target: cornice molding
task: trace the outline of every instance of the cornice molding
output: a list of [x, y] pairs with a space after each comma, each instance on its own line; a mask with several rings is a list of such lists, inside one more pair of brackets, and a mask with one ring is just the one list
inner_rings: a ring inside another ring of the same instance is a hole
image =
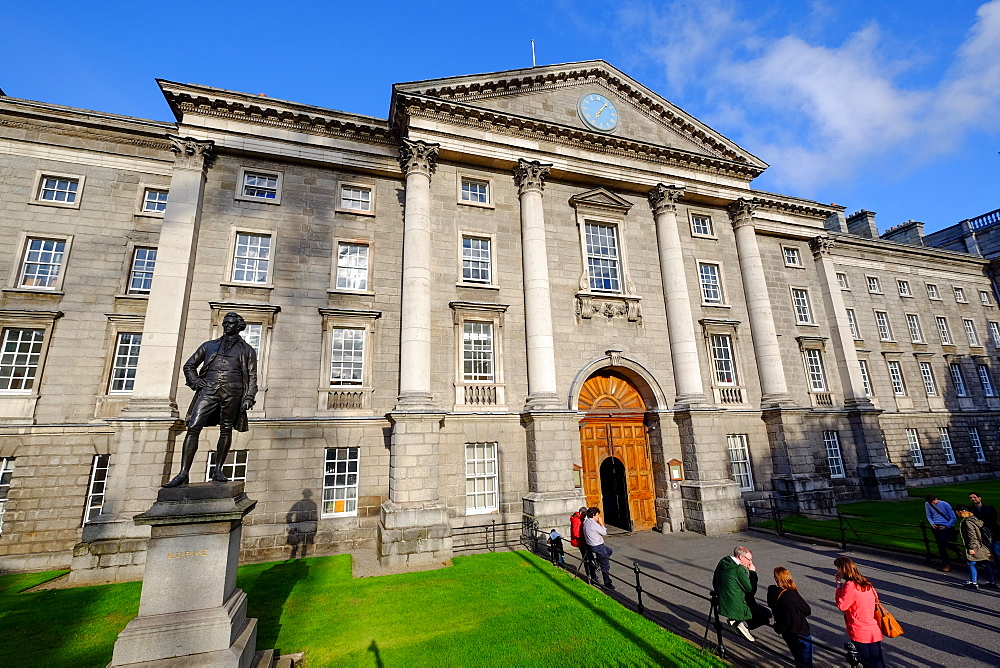
[[149, 148], [164, 151], [170, 151], [171, 145], [164, 133], [164, 140], [131, 138], [126, 136], [112, 134], [83, 126], [64, 126], [62, 119], [52, 119], [53, 125], [19, 120], [8, 118], [0, 118], [0, 126], [36, 131], [44, 133], [48, 132], [64, 136]]
[[759, 208], [767, 210], [775, 210], [807, 216], [825, 219], [834, 213], [836, 209], [826, 209], [769, 197], [754, 196], [752, 200]]

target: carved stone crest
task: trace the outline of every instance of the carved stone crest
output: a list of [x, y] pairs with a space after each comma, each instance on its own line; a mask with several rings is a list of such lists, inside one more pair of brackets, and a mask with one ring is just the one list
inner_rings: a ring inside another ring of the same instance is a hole
[[530, 161], [523, 159], [519, 159], [518, 164], [515, 168], [513, 177], [514, 181], [518, 188], [519, 195], [523, 195], [526, 192], [535, 191], [541, 193], [544, 187], [544, 180], [553, 165], [549, 164], [544, 164], [539, 161]]
[[421, 173], [430, 178], [436, 169], [436, 162], [440, 145], [417, 140], [402, 139], [403, 143], [399, 148], [399, 162], [404, 174]]
[[624, 318], [631, 322], [641, 322], [642, 315], [640, 302], [638, 297], [622, 296], [607, 296], [584, 293], [577, 293], [576, 298], [576, 314], [582, 319], [592, 319], [596, 314], [610, 319], [617, 318]]

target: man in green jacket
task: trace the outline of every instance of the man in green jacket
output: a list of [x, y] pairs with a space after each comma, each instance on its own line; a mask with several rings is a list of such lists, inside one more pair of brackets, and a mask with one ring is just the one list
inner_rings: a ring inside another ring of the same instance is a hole
[[754, 598], [757, 588], [758, 578], [751, 551], [742, 545], [734, 548], [733, 557], [724, 557], [716, 567], [713, 578], [713, 588], [718, 597], [720, 615], [726, 617], [730, 626], [749, 641], [754, 641], [746, 622], [752, 620], [757, 606]]

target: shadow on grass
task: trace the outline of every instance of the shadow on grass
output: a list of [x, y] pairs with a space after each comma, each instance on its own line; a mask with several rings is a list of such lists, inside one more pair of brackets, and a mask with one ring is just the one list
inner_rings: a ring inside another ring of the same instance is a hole
[[373, 640], [368, 648], [368, 651], [372, 652], [374, 656], [375, 664], [377, 668], [384, 668], [384, 666], [378, 646], [375, 640]]
[[638, 647], [659, 666], [681, 666], [674, 659], [663, 654], [640, 637], [613, 619], [605, 612], [601, 610], [567, 585], [559, 581], [536, 562], [521, 552], [514, 551], [520, 558], [558, 587], [603, 620], [607, 625], [615, 630], [625, 638]]
[[305, 561], [297, 559], [277, 563], [246, 582], [245, 589], [248, 599], [248, 616], [258, 618], [257, 648], [262, 649], [274, 648], [276, 656], [280, 654], [276, 645], [281, 629], [280, 621], [285, 604], [298, 582], [308, 577], [309, 567]]

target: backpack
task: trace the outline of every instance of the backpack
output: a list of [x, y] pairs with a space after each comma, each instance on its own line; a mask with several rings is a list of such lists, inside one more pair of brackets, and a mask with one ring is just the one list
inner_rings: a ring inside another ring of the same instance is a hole
[[990, 529], [984, 524], [979, 528], [980, 536], [980, 540], [983, 545], [987, 550], [991, 550], [994, 541], [994, 537]]

